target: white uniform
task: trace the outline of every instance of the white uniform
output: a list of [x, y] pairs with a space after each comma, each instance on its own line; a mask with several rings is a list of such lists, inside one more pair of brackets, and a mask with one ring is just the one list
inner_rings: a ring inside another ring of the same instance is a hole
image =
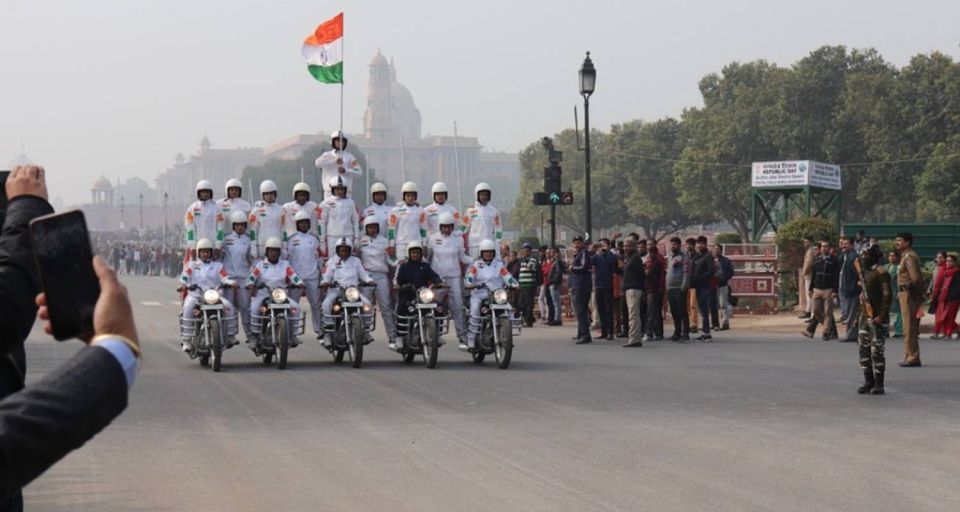
[[[191, 318], [193, 309], [202, 298], [202, 291], [233, 283], [220, 261], [204, 262], [198, 258], [185, 264], [180, 277], [181, 286], [188, 287], [196, 284], [199, 288], [188, 293], [183, 302], [181, 315], [186, 318]], [[223, 318], [225, 323], [231, 323], [236, 320], [233, 304], [221, 295], [221, 301], [223, 305]], [[225, 325], [227, 333], [235, 332], [231, 325]]]
[[320, 236], [319, 225], [319, 204], [313, 201], [307, 201], [302, 205], [295, 201], [291, 201], [283, 205], [284, 213], [284, 230], [288, 239], [293, 235], [298, 232], [294, 218], [299, 211], [307, 211], [310, 216], [311, 226], [308, 232]]
[[459, 229], [461, 223], [459, 211], [448, 203], [441, 204], [433, 203], [424, 208], [428, 237], [440, 232], [439, 225], [439, 216], [443, 213], [450, 213], [454, 220], [455, 229]]
[[[311, 319], [315, 334], [319, 333], [321, 328], [320, 317], [321, 291], [319, 287], [321, 262], [320, 256], [321, 250], [321, 244], [319, 239], [311, 233], [297, 232], [287, 240], [287, 258], [294, 271], [299, 275], [306, 287], [305, 291], [311, 311]], [[290, 292], [291, 299], [298, 303], [302, 294], [301, 289], [295, 289]]]
[[476, 203], [473, 207], [467, 208], [462, 217], [462, 230], [467, 238], [468, 255], [472, 258], [479, 258], [479, 252], [478, 248], [482, 240], [487, 239], [495, 241], [495, 258], [500, 259], [500, 243], [503, 237], [501, 218], [499, 213], [493, 206]]
[[479, 258], [467, 269], [464, 279], [465, 287], [475, 287], [485, 283], [486, 288], [471, 290], [470, 303], [470, 324], [468, 336], [468, 346], [472, 348], [481, 323], [480, 308], [482, 300], [488, 297], [491, 290], [495, 290], [506, 287], [516, 287], [520, 285], [508, 270], [502, 260], [495, 258], [489, 264]]
[[249, 215], [248, 224], [248, 232], [251, 239], [255, 243], [251, 245], [251, 255], [255, 258], [261, 258], [266, 256], [264, 247], [268, 239], [273, 237], [286, 241], [286, 234], [283, 230], [285, 217], [283, 207], [276, 202], [270, 203], [260, 200], [255, 203]]
[[378, 285], [372, 290], [368, 289], [364, 290], [369, 299], [371, 294], [374, 294], [389, 340], [395, 336], [395, 321], [393, 301], [390, 289], [390, 263], [391, 259], [386, 252], [388, 245], [387, 239], [382, 234], [374, 238], [364, 235], [358, 245], [362, 265], [368, 272], [371, 278]]
[[353, 200], [349, 198], [340, 198], [336, 196], [327, 197], [319, 206], [320, 214], [319, 220], [321, 237], [326, 237], [326, 247], [323, 252], [325, 256], [332, 259], [335, 254], [335, 247], [338, 239], [345, 237], [352, 247], [359, 236], [359, 214]]
[[418, 204], [408, 205], [402, 202], [392, 209], [389, 217], [387, 237], [391, 247], [396, 248], [396, 259], [407, 258], [407, 243], [414, 241], [424, 242], [427, 238], [425, 216], [422, 208]]
[[[329, 184], [332, 179], [338, 176], [342, 177], [344, 183], [347, 187], [347, 197], [352, 199], [352, 193], [353, 189], [352, 184], [353, 178], [362, 174], [362, 170], [357, 160], [352, 154], [347, 151], [341, 151], [332, 149], [325, 152], [315, 160], [315, 166], [323, 172], [321, 177], [323, 186], [324, 199], [333, 196]], [[342, 157], [342, 165], [344, 168], [344, 173], [340, 173], [336, 161]]]
[[383, 204], [371, 203], [361, 214], [361, 223], [368, 217], [376, 215], [378, 219], [380, 228], [379, 235], [386, 237], [387, 233], [389, 217], [393, 207]]
[[223, 218], [216, 203], [211, 200], [203, 201], [197, 200], [187, 208], [184, 219], [186, 246], [191, 249], [195, 249], [196, 242], [205, 238], [213, 241], [216, 248], [220, 248], [224, 234], [222, 230]]
[[223, 198], [216, 201], [216, 204], [223, 218], [222, 225], [222, 230], [225, 236], [233, 232], [232, 224], [229, 219], [233, 211], [241, 211], [248, 216], [252, 206], [245, 200], [241, 198]]
[[[249, 276], [251, 266], [253, 259], [250, 254], [251, 241], [246, 234], [240, 235], [231, 231], [224, 239], [222, 250], [222, 263], [230, 279], [235, 280], [241, 287], [245, 284]], [[250, 327], [249, 304], [250, 296], [247, 290], [240, 288], [225, 292], [233, 296], [234, 302], [240, 313], [245, 334], [249, 337], [251, 332]]]
[[[271, 263], [264, 257], [252, 266], [247, 281], [247, 285], [265, 284], [267, 286], [258, 290], [250, 303], [250, 314], [260, 316], [258, 309], [264, 300], [269, 296], [271, 288], [302, 284], [302, 280], [286, 259], [279, 259], [276, 264]], [[299, 305], [288, 296], [288, 302], [291, 306], [291, 316], [299, 316]]]
[[[330, 284], [338, 288], [331, 287], [324, 300], [322, 307], [324, 316], [329, 317], [331, 313], [333, 303], [340, 295], [340, 287], [358, 286], [361, 282], [367, 283], [373, 280], [362, 265], [359, 258], [350, 255], [345, 261], [335, 254], [328, 261], [321, 280], [322, 284]], [[361, 303], [370, 304], [370, 300], [361, 293]]]
[[449, 311], [453, 318], [459, 340], [465, 340], [467, 334], [463, 308], [463, 274], [461, 265], [469, 265], [473, 262], [465, 253], [462, 235], [455, 230], [451, 235], [446, 236], [439, 232], [430, 236], [426, 248], [426, 255], [433, 269], [442, 279], [449, 288], [445, 290], [438, 290], [438, 296], [446, 293]]

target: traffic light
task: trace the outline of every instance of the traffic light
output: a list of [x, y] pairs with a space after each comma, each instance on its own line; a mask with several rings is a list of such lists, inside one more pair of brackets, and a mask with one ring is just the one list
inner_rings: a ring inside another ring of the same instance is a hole
[[549, 194], [556, 193], [560, 193], [561, 189], [561, 177], [562, 171], [559, 164], [553, 163], [549, 166], [544, 168], [544, 185], [543, 190]]

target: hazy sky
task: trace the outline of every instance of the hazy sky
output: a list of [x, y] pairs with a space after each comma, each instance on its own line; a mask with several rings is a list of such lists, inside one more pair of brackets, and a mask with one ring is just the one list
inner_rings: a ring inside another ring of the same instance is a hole
[[821, 45], [874, 46], [893, 64], [904, 65], [911, 55], [938, 50], [960, 59], [960, 0], [866, 1], [565, 1], [550, 2], [425, 0], [399, 2], [392, 0], [319, 1], [171, 0], [0, 0], [0, 167], [19, 154], [21, 140], [30, 158], [47, 166], [52, 193], [69, 204], [88, 200], [91, 183], [102, 173], [112, 180], [137, 174], [149, 182], [172, 163], [177, 151], [192, 155], [205, 132], [215, 147], [265, 146], [293, 134], [335, 130], [339, 123], [339, 86], [318, 84], [308, 75], [299, 52], [302, 41], [321, 21], [345, 10], [345, 130], [360, 131], [366, 95], [367, 65], [378, 48], [396, 61], [399, 80], [411, 90], [422, 115], [424, 133], [448, 134], [455, 119], [462, 135], [478, 136], [487, 148], [514, 151], [537, 138], [572, 125], [572, 106], [579, 102], [577, 72], [586, 50], [591, 50], [598, 70], [597, 90], [590, 103], [595, 128], [626, 120], [678, 115], [685, 106], [700, 105], [697, 80], [734, 60], [766, 59], [787, 66]]

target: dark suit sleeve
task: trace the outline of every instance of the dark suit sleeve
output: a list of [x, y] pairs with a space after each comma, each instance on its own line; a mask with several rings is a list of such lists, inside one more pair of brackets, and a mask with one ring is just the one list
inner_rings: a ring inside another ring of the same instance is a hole
[[34, 218], [52, 212], [51, 206], [42, 198], [31, 196], [18, 196], [9, 203], [6, 217], [0, 238], [0, 291], [0, 327], [0, 355], [19, 351], [33, 324], [36, 313], [35, 298], [39, 291], [39, 282], [32, 256], [32, 250], [28, 233], [28, 222]]
[[63, 365], [34, 385], [0, 401], [0, 504], [71, 451], [80, 447], [105, 427], [124, 410], [127, 404], [127, 384], [121, 365], [107, 350], [97, 347], [86, 347]]

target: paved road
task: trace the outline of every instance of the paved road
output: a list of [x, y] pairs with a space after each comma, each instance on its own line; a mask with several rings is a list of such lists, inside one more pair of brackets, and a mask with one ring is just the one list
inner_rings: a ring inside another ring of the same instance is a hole
[[[885, 397], [863, 397], [854, 392], [859, 380], [855, 346], [793, 337], [721, 333], [712, 345], [656, 343], [641, 349], [625, 349], [611, 342], [576, 347], [568, 341], [573, 329], [540, 327], [524, 331], [509, 371], [476, 365], [450, 344], [443, 348], [437, 370], [405, 365], [380, 341], [370, 349], [362, 370], [334, 366], [329, 355], [312, 342], [293, 351], [288, 371], [264, 367], [240, 346], [225, 353], [225, 373], [212, 374], [178, 352], [172, 280], [157, 278], [129, 278], [146, 359], [125, 415], [86, 447], [69, 456], [25, 491], [29, 510], [111, 511], [122, 510], [218, 511], [309, 510], [539, 510], [776, 511], [843, 510], [960, 510], [960, 343], [927, 342], [923, 346], [924, 369], [891, 369]], [[35, 335], [28, 347], [32, 380], [68, 358], [76, 348], [73, 343], [59, 344]], [[899, 343], [891, 343], [891, 360], [898, 359]]]

